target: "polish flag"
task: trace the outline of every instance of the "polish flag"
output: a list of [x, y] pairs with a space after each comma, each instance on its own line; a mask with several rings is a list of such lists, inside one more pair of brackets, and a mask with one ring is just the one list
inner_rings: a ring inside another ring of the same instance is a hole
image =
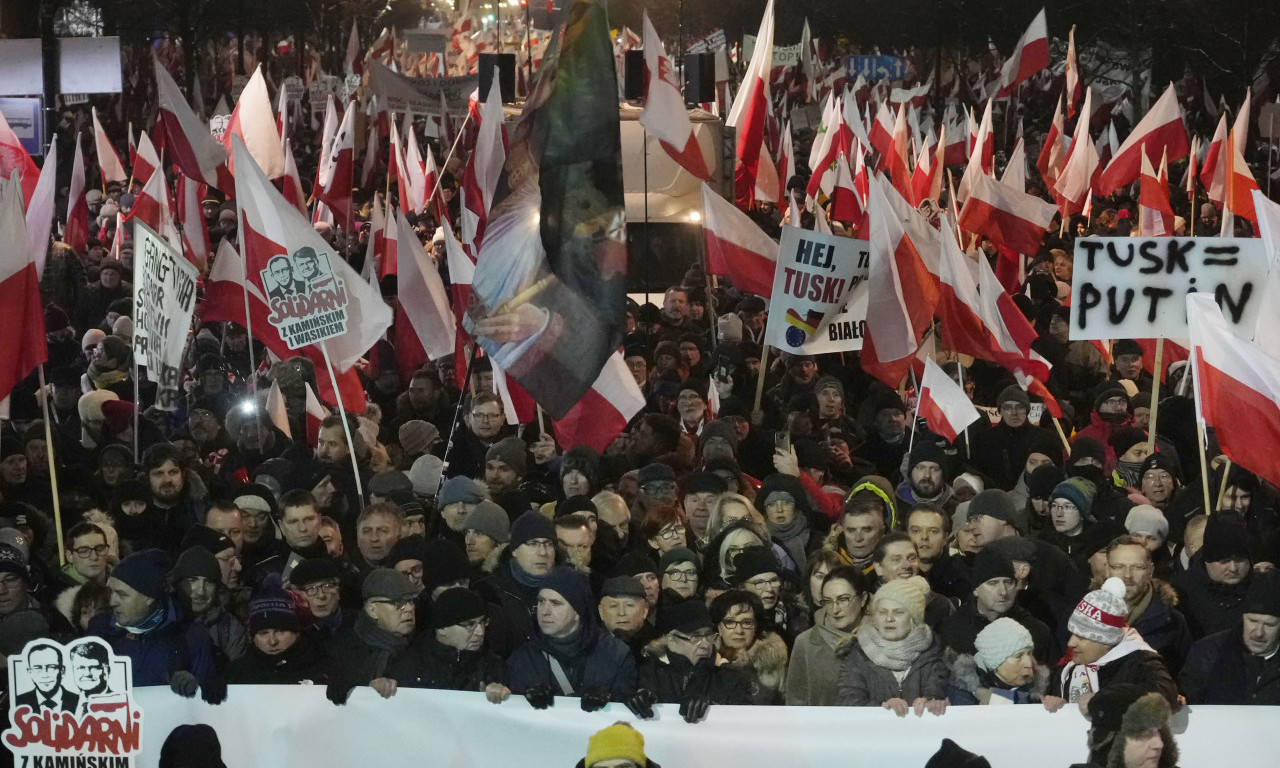
[[127, 220], [139, 219], [158, 234], [165, 238], [169, 245], [179, 252], [183, 251], [183, 243], [173, 218], [170, 204], [168, 187], [162, 171], [157, 171], [151, 175], [143, 187], [136, 195], [135, 204]]
[[1049, 129], [1037, 160], [1036, 166], [1049, 189], [1053, 189], [1055, 185], [1066, 159], [1067, 149], [1063, 111], [1063, 102], [1060, 96]]
[[1194, 135], [1191, 140], [1191, 148], [1188, 155], [1188, 165], [1185, 175], [1185, 191], [1192, 208], [1190, 215], [1194, 217], [1198, 212], [1194, 210], [1194, 206], [1196, 191], [1195, 183], [1198, 174], [1197, 165], [1200, 138]]
[[405, 169], [407, 174], [410, 199], [410, 209], [415, 212], [421, 212], [426, 210], [427, 198], [430, 192], [425, 165], [418, 144], [414, 128], [411, 124], [407, 132], [405, 156]]
[[377, 150], [376, 146], [377, 136], [377, 126], [370, 124], [368, 138], [362, 164], [360, 176], [360, 187], [365, 190], [372, 190], [377, 163]]
[[289, 138], [289, 103], [286, 91], [283, 87], [279, 89], [276, 111], [276, 117], [277, 131], [282, 143]]
[[735, 173], [735, 204], [742, 209], [750, 208], [753, 202], [761, 158], [767, 151], [764, 147], [765, 120], [770, 109], [769, 85], [772, 62], [774, 31], [774, 1], [768, 0], [760, 26], [752, 58], [726, 121], [726, 126], [737, 130]]
[[994, 139], [992, 133], [992, 100], [988, 99], [984, 112], [975, 137], [973, 147], [965, 170], [956, 191], [958, 200], [962, 201], [967, 199], [974, 178], [980, 175], [990, 175], [994, 170]]
[[1139, 237], [1167, 237], [1173, 235], [1173, 217], [1167, 180], [1167, 166], [1164, 156], [1161, 163], [1161, 173], [1157, 174], [1147, 156], [1143, 154], [1141, 158], [1142, 169], [1140, 179], [1139, 214]]
[[1089, 135], [1089, 120], [1083, 116], [1090, 114], [1091, 102], [1091, 89], [1086, 89], [1082, 116], [1077, 122], [1075, 133], [1066, 162], [1057, 180], [1055, 189], [1059, 203], [1059, 207], [1064, 217], [1080, 212], [1090, 196], [1090, 184], [1095, 170], [1098, 166], [1098, 158], [1096, 149]]
[[806, 199], [816, 201], [820, 192], [830, 194], [835, 176], [837, 156], [847, 151], [845, 141], [846, 137], [851, 137], [853, 133], [844, 126], [840, 112], [840, 99], [829, 97], [829, 114], [823, 117], [825, 130], [821, 128], [811, 147], [809, 166], [812, 172], [806, 187]]
[[292, 147], [292, 141], [286, 138], [284, 151], [285, 161], [285, 172], [281, 180], [282, 194], [289, 203], [304, 216], [311, 215], [307, 209], [307, 197], [302, 187]]
[[1234, 225], [1233, 218], [1239, 216], [1252, 222], [1255, 233], [1258, 227], [1257, 215], [1254, 208], [1252, 192], [1260, 189], [1241, 153], [1240, 146], [1233, 133], [1227, 143], [1227, 157], [1230, 161], [1228, 165], [1226, 191], [1223, 207], [1221, 236], [1227, 237], [1232, 235]]
[[[240, 137], [248, 150], [249, 154], [270, 180], [283, 176], [285, 165], [282, 147], [267, 89], [266, 83], [260, 64], [238, 98], [222, 141], [224, 149], [231, 155], [233, 137]], [[229, 165], [231, 172], [235, 173], [236, 163], [233, 155]]]
[[1035, 254], [1056, 212], [1055, 206], [980, 173], [975, 176], [959, 219], [959, 225], [963, 230], [985, 235], [998, 245], [1002, 245], [1022, 254]]
[[128, 147], [129, 165], [131, 172], [136, 163], [138, 147], [135, 141], [132, 129], [132, 122], [128, 121], [126, 129], [126, 135]]
[[713, 191], [705, 182], [702, 186], [703, 216], [703, 229], [706, 251], [706, 267], [709, 274], [728, 276], [739, 290], [765, 297], [771, 296], [778, 247], [778, 243], [769, 238], [747, 215]]
[[1030, 347], [1039, 336], [1016, 304], [1010, 294], [1006, 292], [985, 258], [978, 258], [976, 262], [979, 295], [981, 299], [977, 309], [984, 325], [991, 334], [996, 351], [993, 361], [1015, 373], [1021, 371], [1047, 382], [1051, 369], [1049, 363]]
[[914, 198], [918, 203], [928, 199], [936, 203], [940, 200], [945, 161], [947, 133], [945, 124], [940, 127], [938, 142], [932, 148], [932, 152], [928, 147], [921, 150], [920, 159], [913, 173], [912, 183]]
[[684, 169], [701, 180], [710, 181], [711, 177], [686, 109], [682, 92], [677, 84], [675, 70], [646, 12], [643, 16], [644, 55], [647, 85], [644, 107], [638, 120], [644, 128], [658, 139], [664, 151]]
[[271, 386], [266, 398], [265, 409], [273, 425], [288, 438], [292, 440], [292, 433], [288, 418], [285, 399], [280, 389], [278, 381], [273, 379]]
[[140, 181], [150, 179], [152, 174], [161, 167], [161, 161], [155, 148], [146, 131], [142, 130], [140, 137], [132, 162], [132, 177]]
[[[31, 261], [36, 265], [37, 276], [42, 278], [46, 262], [56, 203], [57, 181], [56, 133], [47, 152], [37, 185], [26, 207], [25, 224], [30, 250]], [[84, 214], [85, 226], [84, 235], [87, 240], [87, 207], [82, 188], [80, 198], [81, 207], [85, 209]], [[83, 166], [81, 166], [81, 186], [83, 189]], [[82, 255], [85, 251], [81, 249], [77, 253]]]
[[1169, 161], [1176, 161], [1186, 156], [1189, 150], [1187, 135], [1176, 93], [1172, 82], [1163, 94], [1131, 132], [1103, 172], [1095, 189], [1096, 194], [1105, 196], [1137, 179], [1141, 171], [1140, 156], [1144, 151], [1149, 158], [1154, 158], [1164, 151]]
[[897, 194], [881, 176], [870, 180], [869, 200], [871, 264], [869, 274], [867, 321], [868, 331], [861, 354], [862, 368], [887, 385], [896, 388], [909, 369], [925, 329], [930, 326], [938, 300], [938, 287], [887, 196]]
[[1207, 425], [1213, 427], [1220, 447], [1227, 456], [1241, 466], [1247, 467], [1272, 483], [1280, 483], [1280, 462], [1276, 461], [1275, 445], [1280, 444], [1280, 361], [1260, 351], [1253, 343], [1233, 334], [1212, 295], [1199, 292], [1187, 294], [1187, 316], [1194, 363], [1198, 417]]
[[266, 294], [261, 275], [271, 258], [283, 253], [294, 253], [305, 246], [327, 256], [333, 280], [345, 289], [347, 325], [345, 334], [324, 342], [336, 370], [345, 372], [353, 368], [360, 359], [383, 335], [391, 323], [391, 311], [376, 291], [359, 279], [359, 275], [341, 258], [337, 256], [306, 219], [297, 212], [270, 183], [241, 140], [234, 143], [235, 162], [240, 169], [236, 182], [236, 201], [240, 222], [239, 233], [248, 270], [248, 280]]
[[398, 288], [399, 300], [429, 359], [437, 359], [454, 353], [456, 321], [450, 306], [450, 300], [436, 266], [431, 262], [416, 234], [402, 214], [395, 212], [397, 251], [405, 256], [400, 261]]
[[412, 196], [408, 171], [405, 156], [402, 148], [398, 129], [393, 120], [390, 124], [389, 155], [389, 166], [388, 173], [396, 177], [399, 210], [404, 213], [412, 212]]
[[980, 415], [961, 387], [929, 357], [925, 360], [924, 372], [921, 379], [918, 405], [919, 416], [924, 417], [930, 430], [952, 442], [971, 424], [979, 419]]
[[1020, 134], [1013, 150], [1010, 154], [1003, 174], [1000, 178], [1001, 183], [1017, 191], [1024, 192], [1027, 187], [1026, 154], [1025, 144]]
[[376, 265], [376, 273], [378, 281], [389, 275], [399, 275], [398, 239], [397, 232], [389, 228], [387, 217], [394, 214], [395, 209], [389, 206], [383, 206], [375, 195], [371, 224], [371, 229], [367, 253], [371, 253], [373, 257], [369, 261]]
[[[756, 177], [754, 195], [756, 201], [777, 203], [785, 197], [781, 192], [783, 185], [780, 181], [776, 166], [770, 155], [768, 147], [768, 141], [763, 142], [759, 157], [759, 163]], [[769, 126], [772, 130], [776, 130], [776, 124], [770, 116]]]
[[[104, 186], [111, 182], [126, 182], [129, 178], [119, 156], [102, 126], [94, 106], [91, 111], [97, 157], [103, 181]], [[7, 167], [0, 170], [7, 171]]]
[[646, 402], [620, 352], [615, 352], [607, 361], [600, 374], [578, 403], [571, 408], [563, 418], [554, 422], [557, 442], [563, 451], [578, 445], [587, 445], [601, 454], [625, 428], [632, 418], [644, 408]]
[[895, 116], [889, 111], [885, 103], [880, 103], [877, 109], [876, 118], [869, 131], [868, 140], [871, 146], [880, 155], [880, 163], [876, 170], [884, 170], [889, 156], [893, 150], [894, 134], [896, 126]]
[[113, 232], [112, 242], [108, 252], [108, 259], [117, 262], [121, 262], [121, 252], [125, 237], [124, 222], [123, 214], [117, 212], [116, 217], [116, 226]]
[[911, 180], [911, 174], [908, 155], [908, 130], [906, 118], [906, 104], [899, 106], [892, 135], [892, 143], [889, 154], [884, 163], [894, 186], [900, 195], [914, 205], [918, 202], [914, 198]]
[[0, 335], [0, 399], [7, 398], [16, 385], [32, 373], [38, 365], [48, 360], [43, 312], [36, 266], [31, 257], [23, 209], [23, 192], [21, 178], [13, 171], [7, 181], [0, 181], [0, 235], [9, 246], [0, 250], [0, 305], [5, 308], [6, 332]]
[[[468, 306], [474, 280], [475, 262], [465, 251], [455, 237], [448, 219], [443, 219], [440, 225], [444, 231], [447, 264], [451, 282], [450, 289], [454, 317], [460, 319], [464, 315]], [[471, 337], [459, 322], [456, 329], [455, 353], [454, 357], [456, 380], [465, 384], [467, 363], [466, 345], [472, 341]]]
[[1010, 95], [1015, 87], [1048, 67], [1050, 63], [1045, 10], [1042, 8], [1032, 21], [1018, 42], [1013, 52], [1005, 62], [1001, 72], [1000, 89], [997, 93], [997, 98]]
[[502, 401], [507, 424], [511, 426], [531, 423], [536, 420], [538, 405], [531, 395], [514, 380], [509, 378], [497, 362], [491, 359], [494, 393], [498, 395]]
[[363, 64], [360, 54], [360, 47], [359, 38], [356, 21], [353, 19], [344, 59], [344, 69], [347, 76], [355, 74], [362, 74]]
[[839, 133], [842, 122], [839, 100], [834, 93], [829, 93], [822, 110], [820, 122], [810, 146], [810, 152], [806, 163], [813, 173], [817, 173], [824, 157], [827, 148]]
[[179, 171], [177, 175], [177, 207], [182, 223], [181, 234], [186, 258], [203, 274], [207, 271], [210, 249], [210, 241], [201, 203], [205, 191], [205, 185], [184, 175]]
[[1221, 162], [1225, 154], [1225, 148], [1229, 131], [1227, 126], [1225, 110], [1221, 115], [1216, 129], [1210, 143], [1200, 171], [1200, 179], [1210, 200], [1221, 204], [1225, 197], [1226, 163]]
[[466, 165], [461, 186], [462, 201], [461, 214], [462, 243], [471, 247], [473, 255], [479, 253], [489, 213], [500, 176], [506, 160], [507, 142], [502, 109], [500, 89], [496, 87], [499, 79], [496, 70], [485, 102], [479, 108], [480, 123], [476, 136], [476, 145]]
[[[1064, 419], [1064, 414], [1057, 400], [1047, 388], [1041, 380], [1034, 375], [1026, 373], [1022, 368], [1015, 368], [1013, 372], [1016, 380], [1021, 388], [1029, 394], [1037, 396], [1044, 403], [1046, 411], [1055, 419]], [[1047, 361], [1043, 361], [1036, 352], [1032, 354], [1040, 360], [1042, 365], [1047, 366]]]
[[947, 123], [944, 119], [944, 125], [951, 125], [952, 130], [948, 131], [945, 153], [945, 166], [957, 165], [968, 162], [969, 154], [970, 125], [966, 111], [961, 113], [953, 122]]
[[940, 228], [941, 242], [938, 281], [939, 294], [936, 314], [942, 322], [941, 333], [943, 342], [949, 349], [981, 359], [993, 360], [998, 348], [978, 311], [981, 303], [973, 262], [963, 251], [957, 240], [954, 221], [948, 211]]
[[1079, 70], [1074, 37], [1076, 27], [1074, 24], [1069, 33], [1069, 37], [1065, 65], [1065, 93], [1067, 105], [1067, 117], [1073, 117], [1076, 111], [1075, 106], [1079, 99], [1081, 90]]
[[165, 146], [173, 161], [177, 163], [183, 174], [226, 192], [234, 190], [233, 183], [226, 165], [228, 158], [227, 152], [219, 142], [213, 138], [205, 124], [188, 105], [177, 85], [157, 59], [154, 65], [157, 88], [158, 109], [157, 120], [163, 132]]
[[447, 216], [447, 207], [440, 194], [440, 171], [434, 159], [434, 154], [429, 145], [425, 147], [424, 173], [425, 177], [424, 188], [425, 192], [424, 199], [424, 211], [430, 210], [437, 222], [437, 223]]
[[831, 217], [839, 221], [852, 223], [857, 222], [865, 211], [865, 201], [860, 200], [855, 186], [856, 185], [845, 154], [838, 156], [835, 182], [831, 197]]
[[354, 120], [356, 111], [354, 101], [348, 105], [342, 121], [334, 137], [328, 152], [325, 171], [319, 178], [319, 183], [314, 191], [315, 198], [329, 206], [337, 220], [344, 222], [344, 228], [349, 229], [354, 215], [352, 196], [354, 165]]
[[782, 136], [780, 140], [780, 156], [777, 168], [777, 173], [780, 184], [779, 199], [784, 200], [787, 196], [786, 188], [789, 180], [796, 172], [794, 149], [790, 119], [785, 122]]
[[[314, 449], [318, 444], [318, 435], [322, 422], [330, 415], [330, 411], [321, 403], [309, 381], [306, 385], [306, 397], [305, 420], [306, 439], [310, 447]], [[328, 377], [320, 377], [326, 381]], [[344, 406], [347, 401], [344, 397]], [[321, 384], [322, 391], [325, 386]]]

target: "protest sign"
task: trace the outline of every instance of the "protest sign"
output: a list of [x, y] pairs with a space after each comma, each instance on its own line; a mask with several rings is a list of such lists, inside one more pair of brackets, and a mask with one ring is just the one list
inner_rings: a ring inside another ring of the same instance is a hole
[[262, 284], [267, 290], [268, 304], [271, 311], [268, 321], [279, 333], [290, 349], [296, 349], [345, 334], [348, 322], [348, 297], [345, 282], [333, 272], [328, 252], [318, 252], [310, 246], [302, 246], [291, 255], [279, 254], [272, 256], [260, 274]]
[[298, 76], [294, 75], [285, 78], [282, 82], [282, 86], [285, 91], [287, 100], [293, 102], [300, 101], [305, 91], [305, 85], [303, 79]]
[[[787, 66], [795, 66], [800, 62], [801, 52], [801, 44], [797, 43], [789, 46], [773, 46], [772, 67]], [[751, 35], [744, 35], [743, 42], [743, 54], [744, 60], [750, 60], [753, 54], [757, 36]]]
[[79, 765], [127, 768], [142, 752], [143, 715], [132, 690], [131, 659], [116, 655], [106, 643], [95, 637], [84, 637], [65, 645], [48, 639], [30, 640], [20, 654], [8, 656], [10, 725], [1, 736], [5, 747], [12, 752], [16, 766]]
[[853, 289], [867, 278], [870, 248], [867, 242], [786, 226], [782, 232], [773, 284], [771, 309], [764, 342], [785, 352], [806, 354], [805, 346], [813, 340], [822, 323], [844, 305]]
[[395, 112], [411, 111], [416, 115], [440, 117], [442, 100], [447, 105], [450, 117], [466, 117], [469, 97], [479, 86], [479, 76], [474, 74], [457, 77], [411, 78], [394, 72], [377, 62], [369, 62], [370, 85], [378, 98], [378, 105]]
[[710, 33], [696, 40], [689, 45], [686, 52], [690, 54], [694, 54], [708, 52], [712, 52], [725, 49], [727, 45], [727, 39], [725, 31], [717, 28]]
[[198, 270], [162, 237], [140, 221], [135, 219], [135, 275], [133, 300], [135, 315], [134, 350], [139, 364], [148, 366], [150, 378], [158, 383], [156, 405], [160, 410], [172, 411], [177, 409], [182, 397], [182, 361], [196, 297]]
[[1075, 244], [1070, 331], [1071, 340], [1094, 340], [1120, 338], [1188, 337], [1185, 297], [1190, 292], [1208, 292], [1214, 296], [1229, 323], [1247, 337], [1252, 337], [1267, 272], [1267, 258], [1262, 240], [1235, 238], [1082, 238]]
[[867, 332], [866, 319], [869, 292], [867, 279], [860, 279], [840, 311], [833, 315], [819, 327], [812, 340], [805, 344], [802, 353], [812, 355], [861, 350]]

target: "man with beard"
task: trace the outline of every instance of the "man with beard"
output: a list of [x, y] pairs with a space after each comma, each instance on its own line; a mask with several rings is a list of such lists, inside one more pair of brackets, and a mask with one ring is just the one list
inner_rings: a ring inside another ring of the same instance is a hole
[[158, 511], [162, 518], [162, 529], [157, 535], [157, 539], [166, 551], [174, 552], [186, 531], [204, 517], [204, 505], [192, 498], [188, 491], [183, 457], [177, 448], [169, 443], [159, 443], [147, 449], [142, 458], [142, 471], [147, 480], [150, 492], [149, 509]]
[[955, 653], [972, 655], [977, 652], [975, 642], [978, 633], [997, 618], [1006, 617], [1013, 619], [1026, 628], [1033, 638], [1033, 654], [1041, 664], [1051, 664], [1057, 659], [1053, 657], [1054, 641], [1049, 628], [1016, 603], [1018, 591], [1014, 564], [1000, 552], [984, 548], [974, 559], [972, 578], [974, 586], [970, 598], [955, 613], [940, 624], [938, 633], [944, 644]]
[[1126, 585], [1125, 602], [1129, 609], [1127, 619], [1130, 626], [1137, 630], [1144, 640], [1164, 658], [1172, 674], [1178, 674], [1192, 641], [1191, 634], [1186, 619], [1177, 608], [1178, 596], [1171, 585], [1155, 577], [1151, 554], [1143, 541], [1131, 535], [1123, 535], [1113, 539], [1106, 549], [1107, 576], [1118, 578]]
[[682, 336], [690, 332], [697, 333], [700, 329], [695, 326], [691, 314], [688, 291], [683, 286], [674, 286], [667, 289], [664, 294], [663, 303], [660, 313], [660, 325], [655, 335], [650, 338], [654, 343], [665, 341], [678, 342]]
[[249, 640], [245, 629], [226, 607], [231, 591], [238, 586], [239, 569], [233, 545], [227, 537], [203, 526], [192, 527], [186, 540], [186, 546], [176, 562], [171, 575], [179, 599], [192, 621], [200, 624], [207, 630], [216, 652], [218, 669], [225, 670], [228, 663], [240, 658], [247, 652]]
[[229, 446], [230, 440], [223, 429], [218, 409], [211, 398], [196, 400], [189, 412], [188, 431], [201, 456], [207, 456]]
[[626, 703], [629, 709], [640, 718], [649, 719], [654, 716], [653, 705], [657, 703], [679, 704], [679, 714], [688, 723], [700, 722], [713, 704], [746, 705], [752, 703], [747, 676], [730, 665], [715, 665], [716, 629], [706, 606], [701, 600], [686, 600], [663, 607], [659, 613], [656, 630], [663, 636], [652, 645], [653, 651], [639, 667], [637, 691]]
[[704, 377], [691, 377], [680, 385], [676, 401], [676, 408], [682, 433], [696, 438], [702, 431], [706, 423], [708, 380]]
[[789, 405], [797, 395], [813, 395], [818, 374], [816, 359], [809, 355], [793, 355], [787, 360], [786, 374], [782, 381], [768, 392], [769, 403], [773, 414], [784, 417], [787, 412]]
[[632, 467], [640, 467], [667, 457], [675, 459], [679, 450], [682, 432], [679, 422], [673, 417], [659, 413], [649, 413], [644, 415], [628, 434], [626, 445], [626, 452]]
[[598, 611], [605, 629], [628, 645], [638, 665], [643, 662], [647, 645], [658, 636], [648, 620], [649, 608], [644, 588], [636, 578], [631, 576], [615, 576], [604, 581], [598, 606]]
[[897, 487], [897, 495], [904, 507], [908, 508], [918, 503], [927, 504], [935, 508], [950, 512], [954, 507], [950, 485], [952, 460], [929, 435], [925, 435], [916, 441], [908, 459], [907, 478]]

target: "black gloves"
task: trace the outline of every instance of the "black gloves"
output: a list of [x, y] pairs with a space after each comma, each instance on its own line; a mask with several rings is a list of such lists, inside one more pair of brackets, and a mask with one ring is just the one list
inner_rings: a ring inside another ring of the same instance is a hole
[[185, 698], [191, 698], [195, 696], [199, 689], [199, 682], [195, 675], [188, 671], [180, 670], [173, 673], [169, 682], [172, 691]]
[[554, 698], [553, 694], [548, 686], [544, 684], [539, 684], [527, 690], [524, 695], [529, 704], [536, 709], [543, 710], [552, 706], [554, 702]]
[[201, 688], [202, 697], [204, 701], [212, 705], [218, 705], [224, 702], [227, 697], [228, 686], [224, 678], [216, 677]]
[[610, 702], [610, 695], [608, 691], [600, 688], [590, 688], [583, 691], [581, 698], [581, 709], [585, 712], [593, 712], [603, 708]]
[[655, 693], [647, 689], [640, 688], [627, 700], [626, 704], [630, 711], [640, 718], [645, 719], [652, 719], [654, 716], [653, 706], [657, 701], [657, 697]]
[[700, 696], [691, 696], [684, 699], [681, 703], [679, 709], [679, 713], [687, 723], [696, 723], [705, 718], [708, 712], [711, 702], [708, 698]]
[[354, 686], [345, 682], [330, 682], [326, 688], [326, 695], [329, 700], [336, 705], [345, 705]]

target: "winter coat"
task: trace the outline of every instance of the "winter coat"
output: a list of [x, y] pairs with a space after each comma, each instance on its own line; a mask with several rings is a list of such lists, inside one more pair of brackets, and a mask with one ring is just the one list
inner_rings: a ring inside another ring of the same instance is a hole
[[534, 615], [538, 590], [522, 586], [511, 576], [512, 558], [509, 546], [504, 552], [493, 574], [477, 582], [476, 590], [486, 601], [498, 609], [487, 635], [487, 641], [491, 650], [500, 656], [509, 657], [515, 650], [535, 637], [536, 625]]
[[819, 609], [813, 628], [801, 634], [794, 643], [787, 672], [785, 703], [789, 706], [835, 706], [837, 699], [837, 682], [842, 662], [837, 650], [842, 642], [848, 643], [852, 636], [827, 627], [823, 620], [823, 609]]
[[1013, 489], [1024, 472], [1027, 457], [1041, 428], [1028, 423], [1021, 427], [1011, 428], [1004, 424], [987, 425], [980, 422], [969, 433], [971, 442], [970, 465], [991, 481], [988, 486], [1008, 491]]
[[250, 643], [246, 629], [228, 610], [216, 606], [204, 615], [194, 619], [205, 627], [215, 648], [218, 668], [225, 669], [228, 664], [242, 658], [248, 651]]
[[422, 665], [422, 683], [427, 688], [463, 691], [483, 691], [488, 684], [496, 682], [501, 683], [505, 679], [502, 659], [485, 648], [479, 651], [460, 651], [437, 641], [434, 636], [427, 636], [416, 646]]
[[660, 703], [680, 703], [690, 697], [705, 697], [713, 704], [748, 705], [752, 703], [749, 679], [742, 672], [728, 665], [717, 666], [711, 658], [693, 665], [685, 656], [667, 653], [665, 635], [650, 643], [646, 650], [646, 657], [638, 669], [638, 688], [651, 691]]
[[1188, 569], [1175, 575], [1172, 582], [1178, 594], [1180, 606], [1188, 622], [1193, 637], [1199, 639], [1239, 624], [1243, 613], [1243, 603], [1249, 580], [1236, 585], [1220, 584], [1209, 579], [1204, 562], [1198, 556], [1192, 558]]
[[175, 672], [184, 671], [192, 673], [204, 687], [214, 680], [216, 669], [214, 648], [207, 631], [201, 624], [184, 620], [176, 605], [169, 598], [163, 598], [165, 615], [158, 626], [141, 634], [135, 635], [116, 625], [112, 612], [99, 613], [90, 620], [87, 634], [100, 637], [112, 648], [115, 654], [130, 657], [132, 666], [132, 685], [140, 687], [167, 685]]
[[899, 698], [911, 702], [918, 698], [943, 699], [946, 695], [945, 686], [950, 673], [943, 659], [942, 647], [936, 638], [912, 663], [901, 683], [896, 679], [893, 672], [872, 662], [860, 645], [854, 643], [842, 669], [838, 687], [837, 704], [843, 706], [879, 706], [890, 699]]
[[968, 565], [959, 557], [944, 551], [933, 563], [927, 572], [921, 573], [929, 583], [933, 593], [962, 602], [970, 598], [973, 589]]
[[506, 674], [509, 686], [513, 693], [522, 694], [539, 685], [545, 685], [559, 695], [581, 697], [586, 691], [599, 691], [607, 694], [610, 701], [625, 702], [636, 690], [637, 672], [634, 658], [626, 644], [594, 624], [584, 623], [579, 631], [583, 634], [580, 649], [570, 658], [557, 657], [572, 690], [562, 690], [551, 667], [552, 646], [542, 634], [521, 646], [506, 662]]
[[1250, 653], [1244, 645], [1242, 624], [1238, 623], [1235, 627], [1214, 634], [1192, 643], [1181, 672], [1180, 683], [1189, 703], [1212, 705], [1280, 705], [1280, 654], [1273, 654], [1270, 659], [1263, 659]]
[[262, 653], [256, 646], [251, 646], [246, 654], [229, 665], [226, 674], [227, 684], [262, 685], [326, 685], [328, 678], [327, 662], [322, 647], [309, 635], [303, 633], [289, 649], [280, 654], [273, 656]]
[[[1124, 683], [1131, 683], [1149, 692], [1161, 693], [1175, 711], [1181, 707], [1178, 697], [1178, 689], [1164, 661], [1133, 629], [1129, 628], [1119, 643], [1096, 662], [1097, 690]], [[1070, 660], [1059, 670], [1055, 670], [1050, 689], [1051, 695], [1069, 699], [1069, 686], [1072, 674], [1078, 665]]]
[[786, 682], [789, 655], [784, 641], [777, 633], [761, 632], [746, 653], [731, 661], [718, 660], [718, 663], [735, 668], [747, 676], [752, 705], [781, 705]]
[[421, 687], [422, 667], [420, 656], [413, 644], [409, 643], [394, 651], [379, 648], [366, 641], [362, 635], [362, 630], [374, 624], [367, 614], [361, 613], [353, 626], [340, 632], [325, 648], [330, 666], [329, 684], [331, 688], [348, 692], [356, 686], [364, 686], [379, 678], [391, 678], [401, 687]]
[[951, 666], [951, 677], [946, 689], [949, 703], [955, 705], [988, 705], [993, 703], [1028, 704], [1041, 702], [1048, 689], [1050, 677], [1050, 667], [1036, 663], [1035, 676], [1029, 685], [1016, 688], [1011, 688], [999, 681], [993, 673], [979, 669], [972, 655], [964, 654], [956, 657]]
[[1146, 609], [1136, 621], [1130, 620], [1130, 624], [1139, 634], [1165, 661], [1172, 675], [1178, 676], [1192, 642], [1192, 636], [1187, 620], [1177, 608], [1178, 596], [1171, 584], [1154, 578], [1151, 582], [1151, 599]]
[[[975, 602], [971, 599], [938, 627], [937, 632], [945, 647], [954, 653], [972, 655], [976, 653], [975, 641], [977, 636], [990, 622], [978, 612]], [[1031, 634], [1033, 641], [1033, 655], [1040, 664], [1051, 664], [1058, 659], [1058, 649], [1056, 641], [1048, 627], [1032, 615], [1024, 608], [1015, 604], [1005, 615], [1021, 624]]]

